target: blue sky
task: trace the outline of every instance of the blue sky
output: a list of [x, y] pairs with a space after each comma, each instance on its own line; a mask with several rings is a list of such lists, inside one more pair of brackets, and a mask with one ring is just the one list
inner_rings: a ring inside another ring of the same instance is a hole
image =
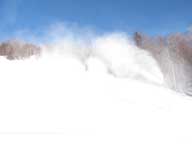
[[1, 19], [0, 24], [0, 30], [1, 34], [9, 34], [15, 31], [25, 29], [35, 30], [48, 25], [53, 24], [57, 22], [64, 22], [75, 23], [83, 27], [92, 27], [99, 31], [122, 31], [126, 32], [131, 33], [135, 31], [140, 31], [151, 34], [166, 34], [172, 32], [181, 31], [185, 31], [192, 23], [192, 0], [0, 0], [0, 15]]

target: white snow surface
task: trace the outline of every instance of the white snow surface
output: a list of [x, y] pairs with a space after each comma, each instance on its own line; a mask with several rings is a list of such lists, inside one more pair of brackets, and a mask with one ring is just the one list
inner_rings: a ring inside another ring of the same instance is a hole
[[[84, 63], [76, 55], [80, 56], [78, 52], [71, 52], [71, 50], [65, 50], [61, 53], [56, 52], [46, 53], [40, 58], [37, 59], [33, 57], [27, 60], [23, 60], [9, 61], [3, 58], [0, 59], [0, 86], [1, 90], [0, 99], [0, 143], [3, 144], [85, 144], [138, 144], [144, 143], [151, 144], [168, 144], [172, 143], [177, 144], [183, 144], [192, 143], [191, 135], [192, 123], [192, 118], [191, 114], [192, 108], [192, 101], [191, 97], [178, 94], [166, 88], [163, 84], [162, 76], [156, 64], [150, 56], [146, 53], [137, 49], [118, 36], [114, 35], [96, 39], [94, 42], [94, 52]], [[116, 76], [110, 74], [109, 70], [116, 74]], [[56, 49], [62, 45], [59, 43]], [[109, 46], [113, 50], [108, 50]], [[121, 47], [120, 52], [117, 48]], [[84, 68], [86, 63], [87, 69]]]

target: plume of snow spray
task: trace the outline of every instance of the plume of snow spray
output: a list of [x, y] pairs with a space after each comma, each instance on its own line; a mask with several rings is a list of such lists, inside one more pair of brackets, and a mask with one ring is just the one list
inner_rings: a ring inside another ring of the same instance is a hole
[[100, 61], [105, 65], [107, 72], [117, 77], [125, 77], [129, 78], [138, 79], [154, 83], [163, 84], [163, 77], [160, 70], [157, 65], [155, 61], [148, 52], [137, 48], [134, 43], [128, 35], [124, 33], [120, 32], [114, 32], [105, 34], [96, 34], [88, 29], [83, 29], [76, 27], [74, 28], [60, 24], [52, 27], [48, 32], [45, 37], [48, 37], [47, 42], [44, 46], [43, 51], [44, 54], [50, 53], [54, 53], [58, 55], [62, 55], [65, 57], [70, 56], [79, 60], [84, 65], [86, 69], [90, 69], [86, 62], [90, 60], [88, 59], [94, 58]]

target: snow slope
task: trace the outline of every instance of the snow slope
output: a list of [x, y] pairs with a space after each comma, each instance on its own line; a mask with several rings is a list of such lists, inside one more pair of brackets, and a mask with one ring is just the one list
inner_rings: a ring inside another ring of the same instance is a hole
[[[190, 131], [192, 127], [191, 121], [192, 101], [191, 97], [178, 94], [164, 87], [161, 77], [161, 72], [157, 75], [158, 68], [154, 61], [147, 53], [140, 51], [131, 46], [123, 39], [115, 35], [100, 39], [96, 39], [94, 53], [83, 63], [79, 57], [79, 54], [67, 50], [60, 52], [46, 52], [40, 59], [32, 58], [25, 60], [8, 61], [4, 58], [0, 58], [0, 86], [1, 90], [0, 99], [0, 143], [5, 144], [10, 144], [14, 143], [23, 144], [64, 144], [62, 143], [71, 144], [79, 143], [86, 144], [114, 144], [125, 144], [129, 143], [133, 144], [144, 143], [152, 144], [173, 143], [192, 143]], [[128, 53], [125, 57], [125, 51], [123, 51], [128, 48]], [[106, 49], [113, 46], [112, 50]], [[117, 48], [122, 48], [119, 53]], [[56, 49], [62, 45], [59, 43]], [[154, 68], [154, 71], [148, 68]]]

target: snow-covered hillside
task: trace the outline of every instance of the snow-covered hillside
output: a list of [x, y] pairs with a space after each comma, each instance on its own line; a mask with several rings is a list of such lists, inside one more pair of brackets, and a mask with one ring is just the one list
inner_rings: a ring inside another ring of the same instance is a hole
[[23, 144], [40, 144], [44, 143], [49, 144], [74, 144], [78, 143], [87, 144], [114, 144], [125, 144], [129, 143], [133, 144], [144, 143], [152, 144], [157, 143], [161, 144], [164, 143], [192, 143], [191, 138], [190, 131], [192, 127], [191, 121], [192, 101], [191, 97], [185, 96], [174, 92], [164, 86], [162, 75], [155, 61], [147, 52], [140, 50], [128, 41], [124, 36], [115, 34], [97, 38], [92, 42], [93, 46], [92, 53], [84, 56], [82, 51], [86, 51], [83, 46], [83, 42], [64, 40], [59, 42], [55, 45], [44, 46], [42, 57], [32, 57], [28, 59], [11, 61], [1, 57], [0, 62], [0, 86], [1, 90], [0, 99], [0, 143], [5, 144], [10, 144], [14, 143]]

